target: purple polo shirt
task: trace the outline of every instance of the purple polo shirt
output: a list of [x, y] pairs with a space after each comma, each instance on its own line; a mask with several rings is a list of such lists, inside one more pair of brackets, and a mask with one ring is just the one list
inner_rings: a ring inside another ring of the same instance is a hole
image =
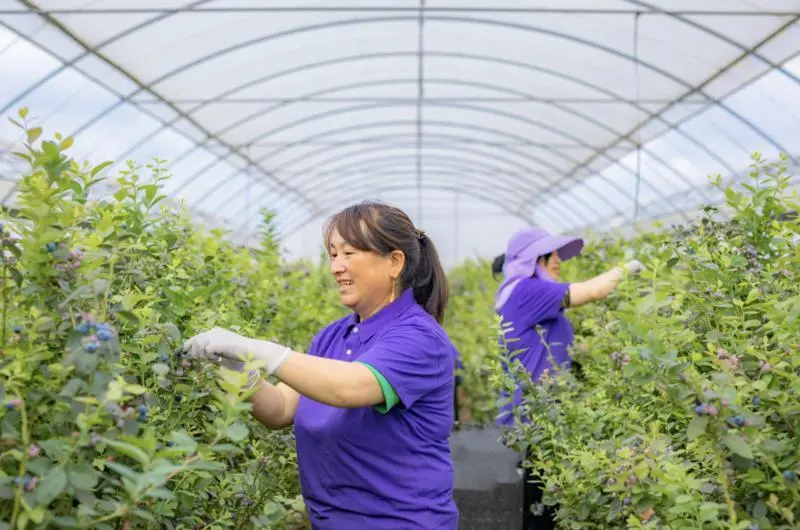
[[[574, 333], [571, 324], [565, 315], [562, 306], [569, 284], [547, 281], [536, 278], [525, 278], [517, 284], [506, 302], [498, 312], [504, 323], [509, 324], [512, 330], [506, 332], [505, 339], [508, 343], [508, 353], [514, 355], [514, 359], [522, 363], [533, 382], [537, 382], [543, 371], [548, 368], [553, 371], [549, 356], [551, 353], [557, 364], [563, 368], [568, 368], [572, 361], [567, 351], [573, 340]], [[500, 406], [497, 424], [501, 426], [513, 425], [514, 420], [512, 403]], [[517, 386], [513, 401], [514, 405], [522, 404], [522, 390]], [[543, 337], [537, 332], [537, 326], [541, 326]], [[508, 369], [504, 362], [504, 368], [507, 374]], [[503, 399], [507, 399], [507, 394], [503, 394]]]
[[416, 303], [410, 289], [394, 302], [362, 323], [353, 314], [330, 324], [314, 338], [308, 354], [350, 362], [365, 362], [389, 381], [401, 401], [385, 414], [376, 407], [345, 409], [321, 404], [304, 396], [300, 398], [294, 422], [300, 482], [312, 527], [317, 530], [390, 529], [457, 529], [458, 513], [452, 497], [454, 481], [449, 439], [453, 423], [453, 408], [455, 349], [439, 324]]

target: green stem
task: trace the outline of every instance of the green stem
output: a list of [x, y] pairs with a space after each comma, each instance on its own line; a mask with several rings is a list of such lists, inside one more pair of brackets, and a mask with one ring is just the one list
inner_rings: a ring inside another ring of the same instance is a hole
[[[22, 479], [25, 476], [26, 464], [28, 457], [28, 452], [24, 450], [18, 473], [18, 477], [21, 481], [15, 491], [14, 507], [12, 511], [11, 528], [15, 527], [19, 516], [22, 493], [24, 486]], [[27, 413], [25, 403], [17, 392], [16, 398], [20, 400], [21, 426], [21, 432], [23, 445], [26, 449], [30, 445], [29, 440]]]

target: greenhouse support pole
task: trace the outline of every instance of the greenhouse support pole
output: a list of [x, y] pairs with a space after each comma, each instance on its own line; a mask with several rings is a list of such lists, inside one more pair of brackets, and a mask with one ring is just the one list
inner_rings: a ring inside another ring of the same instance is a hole
[[[634, 211], [633, 222], [634, 232], [638, 231], [639, 200], [641, 177], [641, 127], [636, 130], [636, 180], [634, 198]], [[634, 40], [633, 44], [634, 68], [635, 101], [638, 106], [640, 96], [639, 69], [639, 21], [640, 13], [637, 12], [634, 16]]]
[[417, 224], [422, 224], [422, 122], [424, 87], [424, 20], [425, 0], [420, 0], [418, 19], [418, 73], [417, 86], [418, 90], [417, 101], [417, 118], [416, 120], [417, 138], [416, 177], [417, 197]]
[[454, 264], [458, 263], [459, 253], [459, 243], [460, 231], [459, 227], [460, 223], [459, 215], [460, 211], [460, 194], [459, 190], [455, 190], [454, 195], [454, 241], [453, 262]]

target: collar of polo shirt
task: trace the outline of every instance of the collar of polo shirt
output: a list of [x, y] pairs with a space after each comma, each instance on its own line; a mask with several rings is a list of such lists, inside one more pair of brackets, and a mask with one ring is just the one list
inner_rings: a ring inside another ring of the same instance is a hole
[[358, 316], [355, 312], [350, 315], [347, 324], [347, 330], [345, 336], [349, 336], [352, 333], [357, 333], [362, 336], [364, 340], [368, 339], [378, 331], [384, 328], [387, 324], [395, 319], [412, 306], [415, 302], [412, 289], [408, 288], [394, 301], [383, 308], [362, 322], [358, 322]]

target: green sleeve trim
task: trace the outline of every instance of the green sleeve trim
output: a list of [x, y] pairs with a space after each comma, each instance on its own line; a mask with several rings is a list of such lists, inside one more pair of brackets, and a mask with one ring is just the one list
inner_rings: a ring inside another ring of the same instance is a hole
[[376, 369], [367, 363], [360, 362], [371, 371], [378, 381], [383, 393], [384, 398], [384, 402], [375, 406], [375, 409], [382, 414], [388, 413], [393, 407], [399, 403], [399, 398], [395, 390], [385, 377]]

